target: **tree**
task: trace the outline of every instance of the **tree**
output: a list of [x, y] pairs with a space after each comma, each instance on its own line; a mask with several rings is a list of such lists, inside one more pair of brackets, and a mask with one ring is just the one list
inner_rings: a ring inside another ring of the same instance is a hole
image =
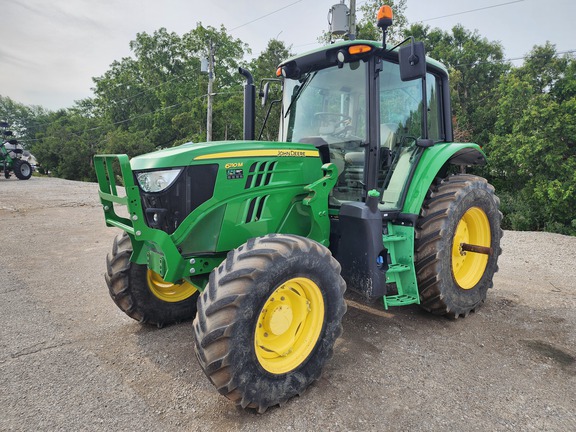
[[[271, 39], [268, 43], [266, 50], [262, 52], [259, 56], [251, 61], [247, 66], [253, 75], [255, 83], [258, 87], [262, 79], [276, 78], [275, 72], [279, 64], [288, 58], [292, 55], [283, 42], [276, 39]], [[279, 84], [271, 83], [269, 96], [267, 105], [263, 107], [257, 103], [256, 108], [256, 140], [264, 123], [264, 119], [272, 101], [281, 98], [281, 88]], [[278, 133], [280, 121], [280, 105], [276, 104], [271, 109], [270, 114], [262, 134], [262, 139], [272, 141], [278, 139]]]
[[42, 129], [43, 122], [42, 118], [46, 116], [48, 111], [39, 106], [27, 106], [17, 102], [8, 97], [0, 96], [0, 120], [9, 123], [9, 129], [13, 132], [16, 139], [26, 148], [30, 148], [34, 140], [35, 133]]
[[[199, 22], [195, 29], [181, 36], [161, 28], [152, 34], [138, 33], [136, 39], [129, 44], [134, 56], [114, 62], [109, 70], [101, 77], [95, 78], [95, 102], [107, 122], [124, 130], [134, 132], [146, 131], [148, 137], [159, 147], [169, 147], [192, 139], [205, 140], [205, 112], [201, 107], [206, 104], [207, 77], [200, 72], [200, 58], [206, 56], [211, 43], [215, 49], [215, 92], [241, 91], [240, 79], [237, 75], [237, 67], [248, 47], [239, 40], [231, 37], [224, 28], [205, 27]], [[214, 115], [213, 135], [217, 139], [223, 139], [226, 133], [228, 116]], [[230, 104], [229, 98], [222, 98], [223, 104]]]
[[77, 107], [66, 110], [60, 110], [50, 114], [46, 117], [47, 123], [44, 131], [36, 134], [36, 140], [31, 149], [45, 171], [59, 177], [72, 180], [95, 181], [96, 177], [93, 168], [93, 156], [97, 153], [105, 132], [99, 125], [99, 118], [90, 117], [82, 108]]
[[502, 45], [498, 42], [491, 42], [479, 35], [477, 31], [472, 32], [458, 25], [448, 32], [420, 24], [414, 24], [406, 31], [405, 35], [424, 41], [428, 55], [446, 65], [449, 70], [451, 91], [452, 109], [454, 117], [455, 137], [467, 141], [472, 141], [484, 144], [488, 142], [497, 117], [498, 95], [497, 89], [499, 81], [510, 69], [510, 65], [504, 61], [504, 55]]
[[498, 120], [488, 149], [494, 182], [503, 193], [503, 208], [506, 213], [505, 223], [507, 227], [514, 229], [546, 230], [576, 235], [576, 217], [573, 210], [576, 206], [576, 68], [576, 59], [572, 56], [559, 57], [554, 46], [548, 43], [543, 46], [535, 46], [526, 59], [524, 65], [515, 69], [501, 81], [498, 88], [500, 103], [497, 108]]
[[357, 39], [382, 40], [382, 33], [377, 24], [377, 13], [381, 6], [388, 5], [393, 9], [393, 23], [387, 31], [387, 43], [397, 43], [401, 41], [408, 22], [405, 14], [406, 4], [406, 0], [387, 0], [383, 1], [377, 0], [369, 0], [360, 5], [359, 9], [361, 18], [357, 21]]

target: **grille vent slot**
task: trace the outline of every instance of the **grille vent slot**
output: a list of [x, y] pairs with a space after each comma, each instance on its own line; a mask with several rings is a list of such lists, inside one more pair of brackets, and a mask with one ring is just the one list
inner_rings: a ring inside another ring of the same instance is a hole
[[273, 172], [277, 165], [277, 161], [266, 161], [262, 162], [255, 162], [250, 166], [247, 178], [246, 177], [245, 189], [266, 186], [271, 183], [272, 177]]
[[248, 204], [248, 209], [246, 218], [245, 223], [256, 222], [260, 220], [267, 200], [269, 195], [255, 197], [248, 201], [247, 206]]

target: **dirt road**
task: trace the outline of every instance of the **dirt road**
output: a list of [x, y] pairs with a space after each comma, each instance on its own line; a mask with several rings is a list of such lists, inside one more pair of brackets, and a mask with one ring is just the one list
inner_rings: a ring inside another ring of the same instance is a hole
[[467, 318], [454, 321], [434, 317], [413, 306], [384, 311], [380, 304], [364, 305], [359, 299], [349, 298], [343, 336], [337, 341], [335, 352], [320, 381], [281, 408], [274, 408], [261, 415], [239, 410], [218, 394], [202, 373], [193, 354], [191, 322], [160, 329], [144, 327], [124, 315], [109, 299], [103, 276], [106, 255], [118, 230], [105, 227], [95, 185], [49, 178], [33, 178], [28, 181], [0, 179], [0, 217], [2, 225], [0, 271], [0, 430], [56, 430], [255, 431], [259, 430], [326, 431], [354, 430], [567, 431], [576, 429], [576, 238], [543, 233], [505, 232], [499, 272], [484, 308]]

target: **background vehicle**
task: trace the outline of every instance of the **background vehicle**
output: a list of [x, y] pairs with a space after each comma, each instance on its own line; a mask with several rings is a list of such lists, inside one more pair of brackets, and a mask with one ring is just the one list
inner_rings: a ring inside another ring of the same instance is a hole
[[[466, 166], [486, 163], [479, 145], [453, 142], [447, 72], [440, 63], [426, 59], [422, 42], [392, 49], [374, 41], [344, 41], [284, 61], [277, 70], [283, 81], [283, 99], [279, 142], [253, 141], [255, 89], [249, 71], [239, 70], [247, 79], [245, 90], [245, 140], [234, 142], [190, 143], [131, 159], [124, 155], [99, 155], [95, 160], [106, 224], [123, 229], [107, 259], [107, 281], [112, 298], [121, 309], [136, 320], [161, 325], [194, 318], [196, 353], [201, 366], [218, 391], [240, 406], [264, 410], [302, 392], [320, 376], [323, 365], [331, 356], [346, 308], [343, 296], [346, 287], [370, 299], [383, 297], [384, 307], [418, 304], [431, 312], [454, 318], [468, 315], [483, 303], [497, 267], [501, 236], [499, 202], [487, 180], [464, 173]], [[127, 195], [119, 195], [114, 167], [116, 163]], [[385, 32], [392, 19], [385, 12], [379, 21]], [[123, 217], [116, 210], [119, 204], [128, 208]]]
[[6, 129], [9, 125], [5, 122], [0, 122], [0, 128], [4, 129], [2, 133], [2, 140], [0, 143], [0, 166], [5, 178], [9, 178], [13, 172], [19, 180], [26, 180], [30, 178], [33, 172], [32, 167], [28, 161], [22, 159], [23, 149], [18, 143], [17, 139], [8, 139], [14, 134]]

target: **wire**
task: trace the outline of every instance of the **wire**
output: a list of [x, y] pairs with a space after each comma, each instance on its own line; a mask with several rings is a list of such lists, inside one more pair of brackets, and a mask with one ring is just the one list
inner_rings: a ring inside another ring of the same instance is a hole
[[[201, 99], [208, 95], [200, 95], [202, 96], [197, 96], [189, 101], [182, 102], [165, 107], [160, 108], [146, 113], [142, 113], [129, 118], [111, 123], [90, 128], [77, 132], [70, 132], [71, 134], [81, 138], [81, 134], [107, 128], [109, 127], [127, 123], [136, 119], [180, 106], [188, 102], [192, 102], [196, 100]], [[55, 136], [47, 136], [42, 138], [26, 139], [24, 143], [40, 141], [50, 138], [59, 138]], [[244, 92], [242, 91], [232, 91], [228, 92], [216, 92], [212, 95], [233, 94], [239, 94]], [[45, 123], [49, 125], [56, 123], [58, 122]]]
[[[524, 56], [518, 57], [499, 60], [479, 62], [470, 63], [466, 64], [458, 64], [452, 66], [455, 68], [466, 67], [487, 64], [492, 64], [508, 62], [513, 61], [524, 60], [528, 58], [535, 57], [535, 56], [529, 54]], [[576, 53], [576, 49], [569, 49], [571, 50], [560, 51], [554, 53], [553, 57], [556, 57], [560, 55], [567, 54]]]
[[526, 0], [514, 0], [516, 1], [512, 1], [484, 7], [455, 13], [445, 15], [416, 21], [414, 23], [424, 22], [445, 18], [460, 15], [475, 12], [489, 9], [503, 6], [516, 3], [524, 2]]
[[294, 5], [303, 1], [304, 0], [298, 0], [296, 1], [269, 13], [261, 16], [243, 24], [233, 28], [229, 30], [231, 32], [238, 29], [253, 23], [264, 18], [274, 14], [290, 7]]
[[[526, 0], [515, 0], [513, 1], [507, 2], [489, 6], [458, 12], [442, 16], [424, 19], [422, 20], [414, 21], [414, 23], [420, 23], [440, 19], [470, 13], [484, 10], [503, 6], [516, 3], [524, 2]], [[317, 42], [311, 43], [299, 45], [295, 46], [295, 48], [300, 47], [316, 44], [318, 43]]]

